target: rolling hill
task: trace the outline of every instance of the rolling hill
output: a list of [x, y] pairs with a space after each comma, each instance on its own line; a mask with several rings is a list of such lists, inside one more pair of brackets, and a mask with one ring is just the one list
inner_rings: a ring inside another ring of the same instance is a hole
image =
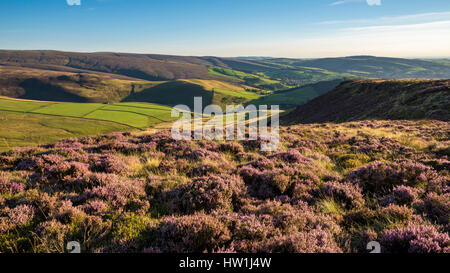
[[342, 122], [348, 121], [381, 119], [394, 120], [409, 119], [407, 120], [430, 119], [448, 121], [450, 120], [450, 80], [355, 80], [344, 82], [332, 91], [315, 99], [291, 112], [282, 118], [283, 122], [288, 124], [301, 123]]
[[0, 95], [16, 98], [34, 100], [66, 102], [115, 103], [123, 101], [150, 102], [168, 105], [175, 105], [179, 104], [192, 105], [194, 96], [204, 96], [205, 102], [223, 105], [227, 103], [244, 103], [268, 93], [239, 83], [215, 80], [193, 79], [186, 79], [163, 81], [150, 81], [128, 77], [120, 75], [93, 71], [57, 71], [45, 69], [0, 65]]
[[217, 80], [244, 84], [255, 88], [271, 90], [280, 90], [321, 81], [348, 77], [359, 78], [449, 78], [450, 68], [448, 61], [390, 58], [386, 58], [370, 56], [358, 56], [338, 58], [306, 59], [272, 58], [231, 58], [178, 56], [147, 54], [109, 53], [80, 53], [53, 51], [24, 51], [0, 50], [0, 64], [59, 71], [91, 71], [107, 73], [152, 81], [163, 81], [179, 79], [194, 79]]
[[323, 95], [332, 90], [340, 84], [344, 80], [336, 79], [337, 80], [325, 81], [321, 82], [307, 85], [297, 88], [290, 89], [282, 91], [275, 92], [271, 94], [249, 102], [249, 103], [257, 105], [279, 105], [281, 109], [288, 109], [296, 107], [304, 104], [319, 96]]

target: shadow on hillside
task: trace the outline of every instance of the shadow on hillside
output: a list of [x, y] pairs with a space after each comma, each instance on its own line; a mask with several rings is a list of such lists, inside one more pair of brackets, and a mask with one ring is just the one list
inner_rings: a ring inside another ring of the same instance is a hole
[[22, 99], [39, 100], [51, 101], [66, 102], [89, 102], [88, 99], [69, 92], [62, 87], [53, 85], [34, 78], [32, 78], [23, 81], [20, 85], [25, 91], [25, 92], [22, 96], [18, 97]]
[[205, 90], [202, 86], [181, 81], [172, 81], [170, 82], [164, 83], [148, 89], [132, 94], [123, 100], [123, 102], [144, 102], [161, 104], [171, 106], [180, 105], [178, 104], [186, 105], [194, 111], [194, 97], [203, 97], [203, 106], [212, 104], [213, 98], [213, 92]]

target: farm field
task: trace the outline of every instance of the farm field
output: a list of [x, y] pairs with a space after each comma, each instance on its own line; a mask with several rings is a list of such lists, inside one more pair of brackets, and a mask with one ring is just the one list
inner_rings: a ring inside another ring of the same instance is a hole
[[132, 130], [131, 127], [112, 122], [56, 116], [31, 114], [15, 112], [7, 112], [0, 110], [0, 121], [1, 125], [0, 136], [0, 153], [18, 147], [42, 144], [48, 144], [53, 143], [61, 139], [94, 135], [122, 131]]
[[0, 135], [0, 152], [16, 146], [21, 146], [48, 143], [56, 141], [62, 138], [74, 137], [119, 131], [124, 131], [144, 129], [159, 124], [172, 121], [171, 111], [170, 107], [146, 103], [125, 103], [109, 104], [87, 103], [65, 103], [32, 101], [13, 99], [0, 97], [0, 113], [2, 128]]

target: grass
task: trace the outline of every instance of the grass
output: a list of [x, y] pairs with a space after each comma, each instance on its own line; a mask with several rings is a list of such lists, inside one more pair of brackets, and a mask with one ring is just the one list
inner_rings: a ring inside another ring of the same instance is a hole
[[[134, 127], [139, 128], [143, 128], [152, 125], [151, 118], [145, 115], [128, 112], [111, 110], [98, 110], [93, 112], [85, 117], [91, 119], [103, 120], [107, 120], [122, 124], [125, 124]], [[153, 124], [158, 123], [154, 122]]]
[[171, 121], [171, 108], [166, 106], [156, 105], [145, 103], [119, 103], [110, 105], [106, 104], [90, 103], [61, 103], [45, 102], [29, 101], [6, 98], [0, 98], [0, 111], [7, 111], [65, 117], [74, 117], [81, 118], [114, 122], [127, 126], [138, 128], [144, 128], [158, 123]]
[[0, 110], [0, 123], [2, 127], [0, 131], [0, 153], [9, 150], [15, 147], [36, 145], [39, 144], [47, 144], [52, 143], [64, 138], [87, 136], [113, 132], [120, 131], [130, 130], [130, 127], [111, 122], [104, 121], [88, 120], [77, 118], [54, 116], [50, 116], [35, 114], [19, 113], [5, 112]]
[[209, 67], [209, 73], [210, 75], [226, 77], [230, 78], [237, 79], [244, 81], [246, 85], [262, 89], [277, 90], [285, 88], [288, 88], [288, 86], [275, 79], [267, 77], [264, 73], [257, 73], [253, 74], [231, 69], [218, 67]]
[[302, 105], [317, 97], [330, 91], [336, 87], [342, 80], [333, 80], [331, 81], [322, 82], [315, 84], [308, 85], [298, 88], [291, 89], [289, 90], [276, 92], [270, 95], [253, 100], [251, 103], [257, 105], [280, 105], [280, 108], [287, 109]]
[[52, 115], [66, 116], [71, 117], [83, 117], [91, 112], [92, 112], [104, 106], [102, 104], [88, 103], [57, 103], [46, 106], [44, 106], [38, 109], [30, 112], [36, 113]]
[[3, 126], [0, 134], [0, 151], [4, 151], [17, 146], [25, 146], [55, 142], [60, 139], [70, 137], [76, 137], [106, 133], [117, 131], [123, 131], [137, 129], [142, 129], [173, 120], [170, 107], [145, 103], [119, 103], [110, 105], [94, 103], [65, 103], [43, 102], [23, 100], [0, 97], [0, 124]]
[[49, 103], [37, 102], [9, 99], [4, 99], [0, 97], [0, 109], [5, 110], [15, 111], [22, 112], [27, 112], [44, 106], [49, 105]]

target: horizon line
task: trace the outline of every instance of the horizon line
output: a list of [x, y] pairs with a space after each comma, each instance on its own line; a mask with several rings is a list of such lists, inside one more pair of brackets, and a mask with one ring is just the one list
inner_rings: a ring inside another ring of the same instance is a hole
[[361, 57], [391, 58], [406, 59], [450, 59], [450, 55], [448, 56], [432, 56], [434, 57], [426, 56], [403, 57], [393, 56], [382, 56], [366, 54], [348, 55], [339, 55], [323, 57], [298, 57], [276, 56], [278, 57], [268, 55], [264, 56], [259, 55], [257, 56], [247, 56], [243, 55], [233, 56], [207, 55], [178, 54], [166, 53], [149, 53], [137, 52], [115, 51], [90, 51], [86, 50], [76, 51], [56, 49], [8, 49], [0, 48], [0, 51], [51, 51], [69, 53], [83, 53], [87, 54], [106, 53], [124, 54], [143, 55], [154, 55], [169, 56], [192, 57], [206, 57], [229, 58], [233, 59], [242, 58], [257, 58], [280, 59], [317, 59], [338, 58]]

